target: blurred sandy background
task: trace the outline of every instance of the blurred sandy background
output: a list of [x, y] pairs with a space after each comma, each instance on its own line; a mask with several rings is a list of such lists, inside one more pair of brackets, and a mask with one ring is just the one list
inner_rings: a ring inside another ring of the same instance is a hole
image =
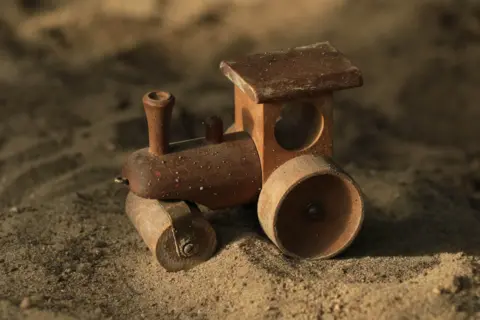
[[[480, 319], [480, 107], [480, 2], [471, 0], [295, 0], [162, 0], [1, 0], [0, 9], [0, 319], [431, 319]], [[128, 152], [147, 144], [147, 131], [140, 100], [145, 91], [155, 88], [171, 91], [178, 98], [173, 135], [178, 140], [200, 135], [202, 117], [219, 113], [227, 124], [233, 120], [233, 88], [218, 69], [219, 61], [252, 52], [280, 49], [327, 40], [347, 55], [364, 73], [365, 87], [336, 94], [335, 157], [358, 180], [368, 199], [367, 219], [359, 239], [341, 258], [322, 262], [294, 262], [283, 258], [259, 232], [254, 213], [235, 210], [214, 222], [221, 240], [220, 251], [212, 260], [188, 272], [167, 274], [156, 264], [123, 212], [124, 195], [112, 182]]]

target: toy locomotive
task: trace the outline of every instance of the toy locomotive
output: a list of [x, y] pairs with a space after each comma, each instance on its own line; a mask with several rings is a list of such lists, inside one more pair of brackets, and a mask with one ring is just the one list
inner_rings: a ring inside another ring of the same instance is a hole
[[360, 229], [363, 219], [363, 203], [361, 191], [351, 177], [332, 161], [333, 107], [333, 91], [363, 86], [362, 72], [328, 42], [280, 51], [249, 55], [237, 61], [223, 61], [219, 68], [235, 85], [235, 123], [224, 133], [222, 121], [217, 116], [205, 120], [205, 137], [174, 143], [169, 142], [170, 122], [175, 101], [173, 94], [160, 91], [149, 92], [142, 98], [148, 124], [149, 147], [136, 151], [129, 156], [117, 181], [129, 186], [130, 191], [126, 200], [126, 212], [139, 233], [160, 264], [168, 271], [186, 270], [210, 258], [215, 252], [217, 244], [215, 231], [202, 214], [201, 207], [216, 210], [257, 202], [258, 218], [265, 233], [283, 254], [300, 259], [329, 258], [340, 253], [353, 241]]

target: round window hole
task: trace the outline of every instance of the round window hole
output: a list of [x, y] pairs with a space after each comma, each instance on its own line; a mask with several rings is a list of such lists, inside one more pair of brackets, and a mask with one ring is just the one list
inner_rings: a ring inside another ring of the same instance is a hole
[[301, 102], [291, 102], [283, 105], [282, 108], [280, 117], [277, 119], [274, 130], [274, 135], [277, 142], [284, 149], [292, 151], [306, 149], [316, 142], [321, 134], [323, 127], [323, 116], [318, 107], [311, 103]]

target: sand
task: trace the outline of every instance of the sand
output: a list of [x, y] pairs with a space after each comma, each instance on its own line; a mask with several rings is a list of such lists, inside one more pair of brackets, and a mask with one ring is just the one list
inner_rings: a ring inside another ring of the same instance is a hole
[[[61, 0], [27, 1], [3, 0], [0, 9], [0, 319], [480, 319], [480, 151], [479, 100], [480, 4], [476, 1], [445, 0], [361, 1], [348, 0], [247, 1]], [[233, 87], [217, 68], [220, 60], [248, 53], [304, 45], [328, 39], [363, 70], [365, 87], [338, 93], [335, 97], [335, 159], [358, 181], [367, 199], [366, 221], [358, 239], [342, 256], [328, 261], [302, 262], [287, 259], [262, 235], [254, 212], [236, 208], [213, 220], [220, 242], [219, 251], [211, 260], [187, 272], [167, 273], [155, 262], [124, 213], [125, 190], [112, 183], [128, 153], [147, 144], [146, 126], [140, 102], [144, 92], [153, 88], [171, 91], [178, 98], [173, 133], [175, 141], [202, 135], [201, 119], [212, 114], [221, 115], [227, 125], [233, 121]]]

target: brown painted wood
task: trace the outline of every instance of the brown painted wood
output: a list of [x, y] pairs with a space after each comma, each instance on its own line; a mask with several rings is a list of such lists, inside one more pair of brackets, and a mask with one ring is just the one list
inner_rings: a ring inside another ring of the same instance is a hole
[[313, 104], [317, 107], [322, 118], [322, 127], [321, 134], [308, 147], [295, 151], [287, 150], [281, 147], [277, 141], [274, 134], [275, 123], [281, 114], [282, 103], [268, 104], [258, 104], [253, 101], [241, 90], [235, 86], [235, 124], [238, 131], [245, 131], [250, 134], [255, 144], [260, 160], [262, 171], [262, 180], [264, 184], [268, 176], [277, 168], [285, 162], [295, 157], [306, 154], [332, 156], [333, 148], [332, 138], [333, 120], [333, 102], [331, 93], [326, 93], [313, 99], [304, 99], [303, 102], [309, 102]]

